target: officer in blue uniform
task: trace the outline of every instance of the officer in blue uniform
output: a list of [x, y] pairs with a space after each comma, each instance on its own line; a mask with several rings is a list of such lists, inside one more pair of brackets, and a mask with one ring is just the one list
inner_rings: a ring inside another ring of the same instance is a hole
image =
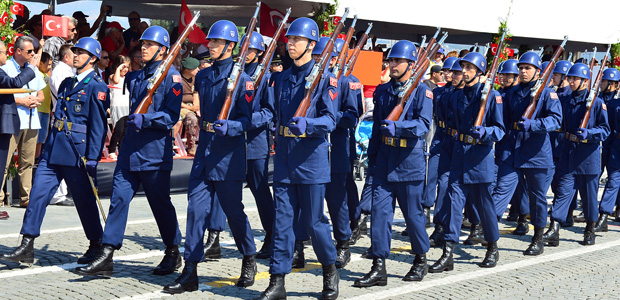
[[272, 252], [269, 271], [271, 275], [269, 286], [258, 299], [286, 299], [284, 278], [291, 270], [296, 234], [293, 229], [295, 221], [298, 217], [312, 239], [312, 245], [323, 270], [323, 299], [336, 299], [338, 295], [339, 275], [335, 265], [336, 251], [331, 239], [329, 222], [324, 213], [325, 184], [330, 181], [329, 162], [328, 158], [329, 146], [327, 139], [328, 133], [336, 128], [336, 114], [332, 101], [338, 101], [338, 84], [336, 78], [328, 72], [324, 74], [312, 96], [312, 101], [305, 116], [294, 116], [304, 96], [306, 79], [310, 74], [315, 64], [311, 57], [312, 51], [318, 40], [318, 27], [312, 19], [302, 17], [293, 21], [286, 34], [288, 41], [288, 52], [294, 64], [279, 75], [274, 85], [277, 139], [274, 166], [273, 186], [276, 211], [274, 222]]
[[202, 120], [198, 146], [190, 175], [188, 190], [188, 207], [184, 256], [185, 266], [181, 275], [171, 284], [165, 286], [164, 290], [171, 293], [181, 293], [185, 291], [193, 291], [198, 289], [197, 265], [201, 260], [204, 252], [203, 243], [207, 215], [211, 209], [212, 198], [216, 196], [227, 218], [237, 247], [243, 255], [241, 274], [236, 286], [245, 287], [253, 285], [257, 270], [255, 258], [256, 249], [252, 232], [242, 201], [243, 182], [245, 178], [245, 133], [251, 121], [252, 116], [250, 105], [254, 97], [254, 87], [251, 78], [245, 73], [238, 74], [239, 82], [234, 93], [227, 118], [220, 117], [226, 99], [227, 85], [235, 64], [232, 58], [232, 52], [239, 40], [236, 24], [230, 21], [220, 20], [213, 24], [208, 33], [210, 55], [215, 60], [212, 67], [201, 70], [196, 76], [196, 84], [199, 96]]
[[597, 97], [592, 99], [590, 117], [584, 129], [580, 126], [585, 115], [587, 102], [590, 93], [588, 88], [591, 75], [589, 67], [581, 63], [577, 63], [568, 70], [567, 77], [572, 93], [562, 100], [563, 120], [562, 125], [566, 139], [562, 145], [562, 151], [557, 169], [558, 175], [557, 197], [552, 207], [552, 214], [549, 229], [542, 238], [550, 246], [558, 246], [560, 223], [565, 221], [574, 194], [579, 190], [582, 200], [586, 224], [583, 245], [593, 245], [595, 241], [594, 225], [597, 219], [597, 199], [600, 170], [600, 159], [599, 144], [606, 139], [610, 132], [608, 121], [606, 105], [602, 99]]
[[[94, 260], [100, 249], [103, 230], [99, 218], [99, 213], [95, 197], [88, 176], [96, 178], [96, 168], [101, 156], [107, 130], [106, 108], [108, 87], [93, 69], [94, 64], [100, 59], [101, 47], [94, 38], [86, 37], [79, 40], [73, 48], [74, 56], [73, 65], [76, 69], [78, 76], [65, 79], [59, 87], [58, 102], [53, 127], [45, 143], [43, 155], [36, 172], [28, 206], [25, 213], [21, 233], [23, 237], [21, 245], [8, 254], [4, 254], [0, 259], [18, 262], [32, 263], [34, 259], [33, 241], [40, 235], [40, 230], [47, 207], [59, 185], [60, 181], [64, 179], [71, 190], [80, 219], [90, 246], [86, 253], [78, 259], [78, 263], [84, 264]], [[25, 68], [18, 78], [27, 77], [33, 71], [29, 68]]]
[[387, 57], [390, 65], [390, 82], [377, 86], [373, 99], [375, 106], [373, 113], [373, 128], [368, 150], [369, 162], [369, 171], [373, 177], [373, 197], [371, 219], [371, 245], [370, 256], [374, 259], [371, 271], [355, 281], [354, 286], [363, 287], [387, 284], [386, 259], [390, 252], [391, 236], [391, 229], [396, 201], [397, 199], [405, 219], [414, 258], [413, 265], [402, 280], [409, 281], [421, 281], [428, 272], [426, 254], [430, 246], [425, 227], [426, 218], [423, 212], [422, 199], [426, 166], [423, 136], [428, 132], [432, 117], [433, 105], [433, 94], [429, 87], [422, 83], [415, 89], [407, 101], [397, 122], [386, 119], [398, 103], [400, 89], [411, 79], [413, 66], [418, 58], [415, 46], [411, 41], [401, 40], [394, 45]]
[[501, 139], [504, 135], [505, 130], [502, 115], [502, 99], [498, 92], [491, 88], [484, 116], [482, 126], [474, 126], [480, 107], [483, 85], [480, 81], [480, 77], [486, 70], [487, 62], [480, 53], [472, 52], [463, 57], [459, 64], [463, 70], [463, 80], [466, 86], [460, 91], [456, 92], [456, 101], [452, 103], [458, 140], [454, 145], [451, 162], [447, 197], [452, 201], [444, 201], [444, 205], [450, 206], [444, 237], [444, 244], [443, 253], [439, 260], [428, 270], [433, 273], [453, 270], [453, 253], [455, 245], [459, 240], [459, 235], [462, 222], [462, 211], [466, 200], [469, 194], [480, 214], [481, 223], [487, 245], [487, 251], [481, 267], [495, 267], [499, 258], [497, 243], [499, 236], [498, 223], [493, 203], [491, 187], [494, 180], [494, 171], [495, 166], [493, 144]]
[[618, 97], [618, 87], [620, 83], [620, 72], [614, 68], [606, 68], [603, 72], [599, 96], [606, 103], [610, 130], [610, 136], [603, 142], [602, 157], [602, 168], [607, 167], [608, 178], [599, 208], [599, 217], [595, 226], [595, 232], [608, 232], [607, 218], [613, 212], [614, 204], [618, 204], [618, 189], [620, 186], [620, 155], [620, 134], [620, 101]]
[[[178, 245], [181, 239], [176, 213], [170, 198], [170, 175], [173, 161], [171, 129], [179, 120], [182, 91], [181, 75], [175, 70], [171, 68], [153, 95], [152, 102], [146, 114], [129, 114], [127, 131], [121, 147], [113, 177], [113, 186], [109, 214], [102, 241], [103, 248], [100, 254], [88, 266], [76, 268], [76, 272], [83, 275], [101, 275], [110, 276], [113, 272], [113, 252], [121, 248], [128, 217], [129, 205], [138, 188], [142, 185], [158, 226], [163, 241], [166, 246], [165, 255], [161, 262], [152, 272], [156, 275], [165, 275], [173, 273], [182, 263]], [[144, 67], [129, 84], [132, 113], [136, 110], [146, 95], [150, 85], [149, 80], [154, 76], [170, 46], [169, 34], [163, 27], [151, 26], [145, 30], [141, 37], [142, 44], [141, 48]]]

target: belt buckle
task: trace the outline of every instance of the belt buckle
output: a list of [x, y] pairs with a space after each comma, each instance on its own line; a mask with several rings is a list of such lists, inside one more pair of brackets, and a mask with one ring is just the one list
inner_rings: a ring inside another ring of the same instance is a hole
[[62, 120], [56, 120], [55, 125], [55, 127], [59, 130], [57, 131], [62, 131], [63, 125], [63, 124]]
[[386, 144], [391, 146], [395, 146], [395, 139], [392, 137], [386, 137]]
[[572, 134], [570, 134], [570, 139], [571, 141], [576, 142], [577, 140], [577, 136]]
[[290, 131], [289, 127], [285, 126], [284, 129], [284, 136], [287, 137], [297, 137]]
[[465, 138], [466, 139], [466, 143], [474, 144], [473, 143], [474, 140], [472, 136], [466, 135]]

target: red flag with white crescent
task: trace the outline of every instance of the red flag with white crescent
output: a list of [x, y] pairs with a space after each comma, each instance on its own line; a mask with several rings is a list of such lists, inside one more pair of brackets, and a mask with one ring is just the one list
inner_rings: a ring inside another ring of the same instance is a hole
[[[273, 37], [280, 23], [286, 14], [276, 9], [273, 9], [263, 2], [261, 2], [260, 15], [260, 31], [261, 35], [269, 37]], [[289, 17], [287, 22], [290, 23], [295, 18]], [[281, 35], [284, 36], [284, 33]], [[283, 31], [286, 32], [286, 30]]]
[[0, 24], [2, 25], [6, 25], [9, 21], [9, 16], [7, 12], [5, 10], [0, 17]]
[[22, 4], [15, 2], [14, 3], [10, 8], [11, 13], [17, 16], [22, 16], [23, 18], [24, 7]]
[[[182, 33], [193, 18], [193, 17], [185, 1], [186, 0], [182, 0], [182, 4], [181, 8], [179, 28], [179, 35]], [[202, 30], [196, 25], [194, 25], [192, 30], [189, 34], [188, 38], [191, 43], [202, 44], [206, 42], [206, 36]]]
[[43, 36], [57, 36], [65, 38], [67, 37], [68, 23], [69, 18], [55, 16], [43, 15]]

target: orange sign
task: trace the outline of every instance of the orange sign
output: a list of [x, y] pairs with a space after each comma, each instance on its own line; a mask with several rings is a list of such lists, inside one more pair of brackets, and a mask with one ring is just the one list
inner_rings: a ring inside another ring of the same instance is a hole
[[[358, 78], [363, 85], [368, 85], [375, 86], [381, 83], [381, 70], [383, 58], [383, 53], [379, 52], [369, 51], [361, 51], [354, 66], [352, 73], [354, 76]], [[348, 57], [352, 55], [353, 50], [349, 50]]]

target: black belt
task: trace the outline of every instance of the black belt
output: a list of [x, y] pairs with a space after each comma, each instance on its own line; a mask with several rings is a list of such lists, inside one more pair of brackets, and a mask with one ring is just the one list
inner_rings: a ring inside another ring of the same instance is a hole
[[478, 139], [476, 139], [469, 135], [463, 134], [458, 134], [458, 137], [459, 141], [469, 144], [481, 144], [481, 141]]
[[303, 135], [298, 136], [294, 135], [287, 126], [279, 126], [279, 134], [285, 137], [301, 138], [305, 138], [306, 137], [306, 133], [301, 134]]
[[[78, 124], [71, 122], [66, 122], [67, 126], [66, 130], [79, 133], [86, 133], [87, 131], [87, 126], [83, 124]], [[66, 128], [65, 127], [65, 122], [62, 120], [55, 120], [53, 127], [61, 131]]]
[[566, 134], [565, 132], [565, 138], [570, 141], [578, 143], [588, 143], [588, 141], [587, 139], [581, 140], [575, 135], [567, 132]]

